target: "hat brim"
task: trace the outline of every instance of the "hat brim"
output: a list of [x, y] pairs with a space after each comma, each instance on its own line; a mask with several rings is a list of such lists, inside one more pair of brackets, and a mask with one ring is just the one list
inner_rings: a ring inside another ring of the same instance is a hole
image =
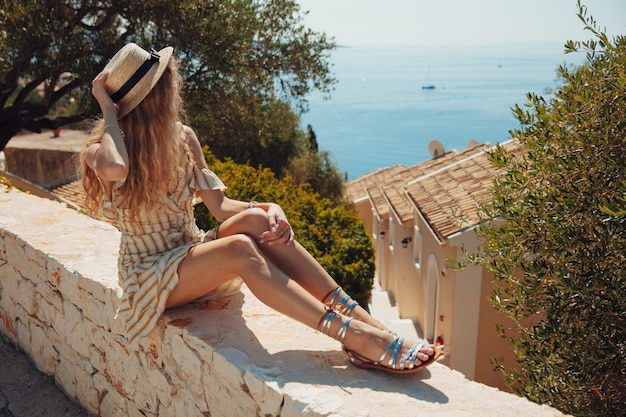
[[[173, 47], [169, 46], [157, 51], [160, 57], [159, 62], [151, 67], [148, 71], [130, 91], [120, 100], [116, 103], [118, 107], [118, 119], [121, 119], [138, 106], [154, 87], [161, 77], [168, 65], [173, 52]], [[105, 84], [106, 91], [111, 95], [121, 87], [131, 76], [121, 65], [129, 51], [123, 48], [114, 55], [104, 69], [110, 73]]]

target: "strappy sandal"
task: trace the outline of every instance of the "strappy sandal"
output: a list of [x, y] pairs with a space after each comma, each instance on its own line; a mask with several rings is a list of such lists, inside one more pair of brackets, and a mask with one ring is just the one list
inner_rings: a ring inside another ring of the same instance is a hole
[[[342, 348], [354, 365], [361, 368], [375, 369], [393, 373], [412, 373], [420, 371], [436, 360], [440, 354], [440, 350], [436, 349], [434, 354], [426, 361], [417, 366], [415, 364], [419, 351], [424, 345], [424, 343], [417, 343], [413, 345], [400, 361], [399, 368], [397, 365], [397, 357], [404, 341], [403, 337], [394, 336], [379, 360], [375, 362], [365, 358], [355, 352], [348, 349], [343, 344], [350, 322], [354, 319], [347, 316], [345, 321], [340, 328], [334, 338], [342, 344]], [[319, 331], [331, 337], [330, 332], [332, 321], [338, 313], [327, 306], [327, 310], [318, 327]], [[387, 365], [380, 364], [389, 353], [390, 355]]]
[[[331, 299], [325, 305], [329, 308], [335, 310], [344, 315], [350, 316], [355, 307], [359, 306], [358, 302], [353, 300], [348, 294], [343, 297], [337, 302], [335, 302], [339, 296], [342, 290], [342, 287], [338, 287], [331, 291], [324, 299], [328, 298], [331, 293], [333, 294]], [[393, 335], [397, 336], [396, 332], [390, 329], [385, 329], [384, 331]]]
[[[332, 337], [330, 334], [330, 330], [333, 318], [338, 314], [328, 306], [326, 306], [327, 312], [322, 319], [318, 327], [318, 330], [326, 335]], [[350, 323], [353, 319], [352, 317], [347, 317], [346, 320], [338, 331], [334, 338], [339, 341], [342, 345], [346, 335], [348, 327]]]
[[[325, 304], [332, 309], [337, 311], [344, 315], [349, 316], [355, 307], [359, 305], [358, 302], [354, 301], [350, 296], [346, 294], [346, 295], [336, 302], [337, 299], [342, 290], [342, 287], [337, 287], [336, 289], [331, 291], [333, 295], [329, 302]], [[327, 295], [325, 298], [329, 297]]]
[[[404, 342], [404, 338], [395, 335], [383, 353], [378, 361], [372, 361], [363, 357], [357, 353], [350, 350], [343, 346], [343, 349], [349, 357], [351, 361], [355, 366], [366, 369], [374, 369], [397, 374], [414, 373], [422, 370], [434, 362], [441, 355], [441, 351], [437, 346], [432, 356], [427, 360], [422, 362], [417, 366], [414, 365], [417, 360], [417, 356], [420, 350], [426, 344], [418, 342], [414, 344], [409, 350], [401, 359], [399, 365], [397, 361], [398, 354], [401, 349]], [[381, 364], [389, 354], [389, 358], [386, 364]]]

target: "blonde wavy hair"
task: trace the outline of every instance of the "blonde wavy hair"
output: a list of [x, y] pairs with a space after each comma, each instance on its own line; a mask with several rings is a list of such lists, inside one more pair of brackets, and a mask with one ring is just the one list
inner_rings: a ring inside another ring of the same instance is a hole
[[[183, 113], [182, 100], [180, 96], [182, 80], [179, 74], [179, 62], [172, 56], [167, 68], [154, 88], [135, 109], [118, 121], [121, 129], [125, 132], [125, 146], [129, 156], [129, 171], [126, 181], [116, 192], [122, 196], [122, 207], [129, 209], [132, 217], [137, 217], [142, 207], [148, 209], [153, 208], [162, 194], [173, 190], [177, 182], [179, 173], [184, 169], [180, 166], [183, 153], [190, 154], [180, 123]], [[79, 172], [85, 191], [85, 207], [90, 214], [96, 215], [102, 211], [104, 188], [95, 173], [85, 162], [86, 149], [92, 144], [101, 142], [104, 129], [104, 119], [99, 119], [93, 126], [90, 137], [79, 156], [80, 160]]]

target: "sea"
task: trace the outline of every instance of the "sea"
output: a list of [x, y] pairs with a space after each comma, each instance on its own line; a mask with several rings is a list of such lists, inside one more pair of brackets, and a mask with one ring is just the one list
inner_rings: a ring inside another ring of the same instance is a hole
[[585, 63], [584, 53], [565, 54], [563, 44], [537, 43], [525, 44], [470, 46], [340, 46], [333, 50], [330, 56], [331, 69], [337, 81], [333, 91], [327, 96], [317, 92], [309, 96], [309, 110], [301, 118], [302, 128], [312, 125], [320, 150], [329, 151], [331, 159], [349, 181], [378, 169], [398, 164], [412, 166], [432, 157], [429, 148], [430, 141], [438, 141], [446, 152], [453, 149], [464, 150], [471, 141], [495, 144], [510, 140], [510, 131], [520, 127], [512, 112], [516, 104], [525, 106], [527, 93], [535, 93], [547, 99], [561, 83], [557, 75], [559, 65], [573, 66]]

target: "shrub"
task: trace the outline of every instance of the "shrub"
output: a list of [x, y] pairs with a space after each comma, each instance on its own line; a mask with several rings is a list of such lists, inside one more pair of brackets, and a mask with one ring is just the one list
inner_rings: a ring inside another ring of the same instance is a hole
[[[493, 273], [495, 281], [492, 304], [513, 320], [514, 328], [501, 328], [502, 334], [511, 341], [518, 363], [509, 370], [500, 365], [507, 381], [523, 395], [534, 401], [551, 405], [565, 412], [580, 416], [619, 415], [626, 413], [626, 308], [624, 293], [626, 281], [626, 212], [624, 203], [626, 176], [626, 38], [620, 35], [612, 41], [595, 27], [595, 22], [581, 6], [579, 17], [596, 37], [581, 46], [587, 53], [587, 62], [578, 68], [558, 68], [564, 84], [548, 100], [529, 93], [526, 108], [516, 107], [515, 113], [522, 127], [511, 134], [522, 146], [522, 153], [514, 156], [500, 147], [489, 156], [500, 174], [494, 182], [491, 201], [480, 209], [485, 220], [479, 231], [484, 243], [483, 252], [469, 258], [470, 262], [481, 264]], [[567, 50], [573, 52], [582, 49], [580, 44], [568, 41]]]
[[[306, 248], [341, 286], [357, 301], [363, 306], [367, 305], [373, 284], [374, 270], [373, 246], [365, 227], [354, 211], [338, 206], [329, 199], [321, 198], [308, 185], [294, 186], [289, 176], [279, 181], [270, 169], [237, 164], [230, 160], [222, 162], [207, 153], [207, 159], [210, 169], [215, 172], [229, 188], [225, 192], [229, 198], [245, 201], [251, 200], [275, 202], [283, 208], [300, 244]], [[218, 225], [204, 205], [200, 204], [195, 207], [198, 226], [205, 231]]]

